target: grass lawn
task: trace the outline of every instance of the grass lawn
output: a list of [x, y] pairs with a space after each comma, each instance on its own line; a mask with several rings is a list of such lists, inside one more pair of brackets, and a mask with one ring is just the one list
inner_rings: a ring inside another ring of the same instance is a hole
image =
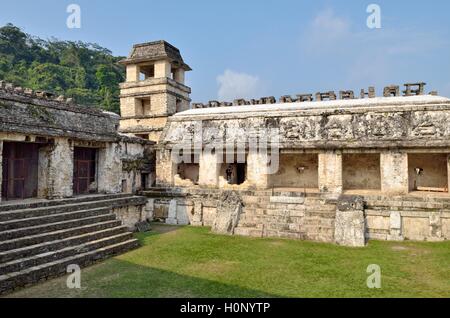
[[[346, 248], [329, 244], [279, 239], [261, 239], [214, 235], [207, 228], [175, 227], [155, 224], [151, 233], [137, 235], [143, 246], [138, 249], [83, 270], [81, 280], [82, 289], [70, 290], [66, 287], [66, 277], [57, 279], [13, 293], [10, 297], [450, 297], [450, 242], [431, 243], [421, 242], [391, 242], [371, 241], [367, 248]], [[378, 264], [382, 271], [382, 289], [369, 289], [366, 285], [367, 274], [366, 270], [369, 264]]]

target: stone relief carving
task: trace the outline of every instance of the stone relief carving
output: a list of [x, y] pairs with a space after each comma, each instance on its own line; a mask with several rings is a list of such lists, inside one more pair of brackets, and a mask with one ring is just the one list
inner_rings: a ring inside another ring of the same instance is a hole
[[441, 137], [448, 134], [448, 119], [446, 114], [438, 114], [430, 112], [425, 113], [423, 112], [412, 112], [412, 135], [419, 137]]
[[352, 115], [332, 115], [324, 118], [325, 123], [322, 133], [323, 138], [328, 139], [353, 139], [354, 136], [352, 126]]
[[[422, 111], [384, 112], [377, 112], [373, 111], [365, 113], [345, 114], [328, 114], [293, 117], [271, 117], [245, 118], [225, 120], [215, 119], [203, 122], [203, 143], [210, 143], [218, 140], [229, 141], [237, 141], [249, 134], [251, 129], [266, 128], [278, 128], [280, 133], [280, 142], [296, 145], [300, 142], [317, 142], [340, 141], [344, 142], [357, 140], [361, 142], [386, 140], [391, 141], [411, 140], [429, 138], [441, 138], [450, 136], [450, 114], [446, 111]], [[165, 142], [179, 142], [185, 136], [197, 129], [201, 122], [189, 121], [171, 123]]]

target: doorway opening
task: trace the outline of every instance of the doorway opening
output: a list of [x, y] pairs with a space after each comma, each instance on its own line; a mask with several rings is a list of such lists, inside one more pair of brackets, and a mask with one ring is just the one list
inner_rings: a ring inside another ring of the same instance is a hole
[[97, 191], [97, 149], [92, 148], [74, 147], [74, 166], [73, 185], [73, 189], [74, 195], [78, 195], [92, 193], [96, 193]]
[[2, 185], [1, 196], [6, 200], [13, 200], [37, 197], [38, 187], [38, 169], [39, 145], [34, 143], [10, 142], [3, 142], [2, 178]]

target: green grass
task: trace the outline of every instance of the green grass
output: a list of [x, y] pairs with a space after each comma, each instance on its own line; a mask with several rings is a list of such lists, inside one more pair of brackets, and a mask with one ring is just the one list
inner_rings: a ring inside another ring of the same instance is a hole
[[[66, 286], [66, 277], [57, 279], [16, 292], [12, 297], [450, 297], [450, 242], [431, 243], [423, 242], [391, 242], [371, 241], [366, 248], [349, 248], [320, 243], [279, 239], [261, 239], [214, 235], [207, 228], [177, 227], [155, 225], [151, 233], [137, 235], [143, 246], [138, 249], [83, 270], [80, 290], [69, 290]], [[379, 264], [382, 271], [382, 289], [369, 289], [366, 285], [367, 274], [366, 269], [369, 264]]]

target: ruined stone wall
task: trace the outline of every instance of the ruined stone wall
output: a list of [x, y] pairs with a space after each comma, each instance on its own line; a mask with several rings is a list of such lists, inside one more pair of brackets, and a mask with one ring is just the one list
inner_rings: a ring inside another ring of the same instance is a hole
[[135, 231], [137, 223], [146, 221], [152, 218], [149, 209], [147, 199], [143, 197], [137, 196], [133, 196], [124, 201], [115, 204], [112, 209], [112, 213], [116, 215], [118, 219], [122, 221], [123, 225], [127, 226], [130, 231]]
[[366, 207], [365, 211], [367, 227], [366, 231], [366, 235], [368, 239], [389, 240], [441, 241], [450, 239], [450, 202], [448, 198], [397, 197], [376, 196], [365, 196]]
[[[388, 240], [438, 241], [450, 239], [450, 198], [426, 198], [410, 196], [391, 197], [387, 196], [345, 196], [330, 199], [324, 194], [306, 194], [299, 192], [275, 191], [268, 190], [250, 191], [236, 191], [242, 199], [243, 205], [238, 224], [230, 234], [258, 237], [281, 237], [334, 243], [350, 246], [364, 246], [368, 239]], [[161, 193], [155, 190], [150, 194], [152, 217], [166, 222], [169, 218], [171, 224], [188, 224], [212, 227], [217, 223], [217, 210], [222, 190], [204, 189], [192, 189]]]

